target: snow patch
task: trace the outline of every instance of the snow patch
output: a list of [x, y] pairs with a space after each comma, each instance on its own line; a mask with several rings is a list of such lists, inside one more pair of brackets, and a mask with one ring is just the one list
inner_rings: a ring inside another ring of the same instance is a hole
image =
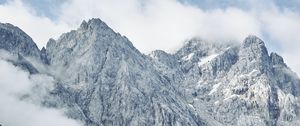
[[217, 90], [221, 84], [222, 83], [218, 83], [218, 84], [213, 85], [212, 89], [209, 93], [208, 95], [212, 95], [213, 93], [217, 91]]
[[187, 61], [191, 59], [194, 55], [194, 53], [190, 53], [189, 55], [183, 57], [182, 60]]
[[196, 110], [196, 109], [193, 104], [188, 104], [189, 108], [190, 106], [195, 112]]
[[214, 104], [215, 106], [219, 106], [221, 104], [219, 100], [215, 101]]
[[248, 76], [252, 76], [255, 77], [259, 75], [261, 73], [257, 70], [255, 69], [249, 73]]
[[238, 95], [234, 94], [232, 95], [231, 95], [223, 100], [223, 101], [227, 101], [232, 99], [233, 100], [239, 97]]

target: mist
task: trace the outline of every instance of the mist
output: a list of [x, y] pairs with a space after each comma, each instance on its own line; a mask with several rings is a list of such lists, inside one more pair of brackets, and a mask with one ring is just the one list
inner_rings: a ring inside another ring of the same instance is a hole
[[[219, 2], [210, 2], [206, 1], [205, 7], [197, 6], [197, 4], [189, 4], [183, 0], [148, 0], [144, 1], [136, 0], [125, 0], [121, 1], [117, 0], [69, 0], [56, 1], [53, 5], [47, 9], [42, 11], [36, 9], [38, 5], [33, 3], [29, 5], [23, 0], [13, 0], [0, 5], [0, 22], [9, 22], [19, 27], [29, 34], [37, 44], [39, 48], [45, 46], [49, 38], [53, 38], [57, 39], [61, 34], [77, 28], [83, 20], [87, 20], [91, 18], [99, 18], [108, 24], [114, 30], [128, 37], [132, 42], [134, 46], [142, 52], [148, 54], [152, 51], [157, 49], [164, 50], [168, 52], [174, 52], [181, 46], [184, 41], [194, 37], [198, 37], [210, 41], [233, 41], [242, 42], [249, 34], [258, 36], [265, 42], [269, 51], [276, 52], [284, 57], [287, 64], [300, 75], [300, 61], [298, 57], [300, 46], [300, 41], [298, 33], [300, 32], [300, 16], [299, 9], [287, 6], [288, 2], [282, 6], [275, 0], [260, 1], [256, 0], [251, 1], [241, 0], [236, 2], [224, 3], [227, 7], [222, 7]], [[52, 13], [49, 15], [40, 13], [45, 12]], [[299, 5], [294, 1], [294, 7]], [[201, 0], [197, 3], [201, 5]]]
[[[6, 61], [2, 59], [0, 61], [0, 86], [1, 90], [0, 95], [0, 124], [4, 126], [65, 126], [82, 126], [81, 122], [76, 121], [65, 116], [64, 114], [64, 110], [62, 110], [51, 108], [42, 107], [39, 103], [46, 94], [48, 89], [50, 91], [53, 86], [53, 79], [46, 75], [31, 75], [27, 72], [26, 72]], [[27, 95], [29, 94], [33, 96], [32, 99], [22, 99], [22, 96]], [[35, 91], [32, 90], [33, 87], [38, 87], [39, 89]]]

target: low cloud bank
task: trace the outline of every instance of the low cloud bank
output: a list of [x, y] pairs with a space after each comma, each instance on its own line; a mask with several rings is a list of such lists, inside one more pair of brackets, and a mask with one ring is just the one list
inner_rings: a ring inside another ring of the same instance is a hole
[[[39, 105], [39, 101], [45, 94], [47, 90], [52, 88], [53, 84], [53, 79], [45, 75], [30, 75], [26, 72], [6, 61], [0, 59], [0, 90], [1, 88], [0, 95], [0, 125], [5, 126], [81, 126], [82, 124], [75, 120], [69, 118], [64, 115], [62, 110], [46, 108]], [[21, 97], [26, 94], [31, 94], [36, 99], [26, 100], [21, 100]], [[32, 92], [32, 88], [38, 86], [36, 85], [40, 86], [38, 92]]]

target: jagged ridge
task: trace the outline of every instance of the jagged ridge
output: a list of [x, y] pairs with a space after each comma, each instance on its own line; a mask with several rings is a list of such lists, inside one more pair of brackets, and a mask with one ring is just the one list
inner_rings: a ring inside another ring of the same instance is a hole
[[[4, 39], [0, 40], [0, 48], [20, 57], [12, 63], [27, 70], [33, 74], [41, 72], [54, 77], [57, 83], [56, 88], [49, 93], [49, 98], [42, 103], [47, 107], [66, 108], [68, 116], [83, 121], [87, 125], [281, 125], [296, 124], [295, 120], [299, 119], [299, 102], [300, 82], [298, 77], [287, 67], [282, 57], [275, 53], [269, 54], [262, 40], [255, 36], [248, 36], [241, 44], [231, 43], [215, 43], [197, 39], [192, 39], [174, 54], [169, 54], [161, 50], [155, 51], [148, 56], [139, 52], [127, 38], [115, 32], [99, 19], [92, 19], [87, 22], [83, 21], [78, 29], [64, 34], [57, 40], [50, 39], [46, 47], [40, 51], [30, 37], [18, 28], [8, 24], [1, 24], [0, 33]], [[46, 66], [43, 71], [27, 57], [33, 57]]]

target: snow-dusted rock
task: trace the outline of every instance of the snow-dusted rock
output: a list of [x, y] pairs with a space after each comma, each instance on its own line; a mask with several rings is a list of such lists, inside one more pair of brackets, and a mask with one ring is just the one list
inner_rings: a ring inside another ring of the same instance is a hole
[[193, 109], [189, 108], [187, 103], [182, 96], [179, 95], [177, 91], [170, 82], [155, 69], [148, 58], [137, 50], [127, 38], [115, 32], [99, 19], [92, 19], [87, 22], [84, 21], [79, 29], [64, 34], [57, 40], [50, 40], [46, 49], [48, 58], [53, 71], [51, 74], [60, 80], [61, 86], [54, 94], [59, 96], [62, 101], [59, 105], [63, 106], [68, 105], [68, 115], [86, 122], [86, 125], [205, 125], [207, 123], [199, 117]]
[[187, 41], [185, 45], [172, 55], [161, 50], [153, 51], [150, 55], [145, 55], [139, 52], [126, 37], [115, 32], [99, 19], [92, 19], [87, 22], [83, 21], [79, 28], [63, 34], [57, 40], [49, 39], [47, 46], [40, 51], [30, 37], [18, 28], [9, 24], [0, 24], [0, 58], [11, 62], [32, 74], [39, 73], [49, 76], [51, 83], [55, 83], [54, 88], [49, 91], [47, 96], [42, 95], [44, 99], [41, 104], [48, 107], [64, 108], [69, 117], [83, 121], [86, 126], [109, 125], [179, 125], [221, 125], [239, 125], [243, 126], [256, 125], [260, 126], [293, 125], [300, 125], [299, 107], [300, 81], [297, 75], [288, 68], [282, 57], [275, 53], [269, 54], [263, 41], [256, 36], [250, 35], [241, 43], [227, 42], [210, 42], [195, 38]]
[[175, 78], [174, 84], [177, 85], [179, 90], [194, 107], [197, 110], [203, 110], [198, 114], [207, 115], [204, 113], [209, 113], [217, 121], [224, 125], [271, 125], [294, 124], [297, 117], [299, 102], [295, 97], [298, 95], [300, 86], [299, 79], [285, 64], [282, 57], [275, 53], [268, 54], [268, 52], [263, 41], [256, 36], [250, 35], [239, 45], [228, 43], [211, 43], [196, 39], [193, 39], [186, 43], [173, 57], [178, 57], [177, 60], [181, 66], [171, 69], [171, 71], [180, 71], [181, 77]]

